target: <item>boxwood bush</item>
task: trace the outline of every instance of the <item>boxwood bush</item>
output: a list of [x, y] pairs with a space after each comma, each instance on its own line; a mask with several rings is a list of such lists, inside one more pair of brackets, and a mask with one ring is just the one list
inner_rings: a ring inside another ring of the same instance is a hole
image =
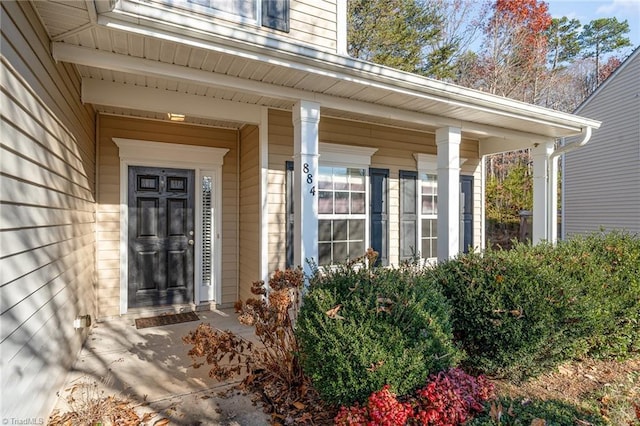
[[488, 251], [483, 254], [468, 254], [440, 264], [431, 272], [451, 304], [455, 338], [467, 353], [466, 367], [472, 371], [518, 379], [533, 376], [567, 360], [589, 355], [619, 357], [639, 352], [640, 345], [640, 239], [629, 235], [616, 233], [607, 235], [599, 234], [558, 243], [556, 247], [543, 243], [533, 247], [521, 243], [508, 251]]
[[424, 384], [428, 375], [456, 365], [461, 353], [453, 346], [449, 305], [443, 295], [433, 286], [433, 282], [425, 272], [409, 266], [393, 269], [377, 267], [354, 267], [350, 264], [336, 266], [316, 274], [305, 297], [296, 325], [296, 334], [300, 344], [303, 368], [324, 400], [330, 403], [350, 405], [356, 401], [363, 402], [373, 393], [388, 383], [392, 392], [403, 396]]

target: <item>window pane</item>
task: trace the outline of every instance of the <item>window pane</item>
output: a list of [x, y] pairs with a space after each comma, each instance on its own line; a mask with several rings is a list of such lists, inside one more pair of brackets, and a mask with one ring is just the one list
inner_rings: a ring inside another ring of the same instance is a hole
[[349, 192], [335, 192], [335, 214], [349, 214]]
[[364, 227], [365, 225], [365, 220], [349, 220], [349, 240], [359, 240], [364, 241], [365, 237]]
[[333, 244], [333, 251], [334, 249], [333, 258], [333, 262], [336, 263], [342, 262], [348, 259], [348, 252], [347, 250], [348, 246], [347, 242], [338, 242]]
[[435, 202], [434, 198], [430, 195], [423, 195], [422, 198], [422, 215], [436, 214], [437, 212], [435, 208]]
[[318, 247], [319, 251], [318, 255], [318, 259], [319, 265], [326, 265], [331, 264], [331, 243], [320, 243]]
[[333, 169], [329, 167], [319, 167], [318, 189], [332, 189], [332, 179], [331, 174]]
[[255, 19], [256, 15], [256, 0], [187, 0], [188, 3], [200, 5], [212, 9], [243, 17]]
[[364, 242], [350, 242], [349, 245], [349, 259], [351, 259], [356, 258], [365, 254]]
[[431, 257], [430, 244], [430, 240], [428, 239], [423, 239], [421, 245], [420, 257], [423, 258], [429, 258]]
[[347, 220], [333, 220], [333, 241], [347, 241]]
[[318, 223], [318, 235], [319, 241], [323, 241], [327, 242], [332, 240], [332, 234], [331, 227], [332, 221], [328, 220], [319, 220]]
[[365, 169], [358, 169], [352, 168], [349, 169], [350, 181], [350, 187], [352, 191], [365, 191]]
[[351, 214], [365, 214], [366, 210], [365, 209], [365, 193], [351, 193]]
[[349, 190], [348, 183], [348, 176], [346, 168], [341, 168], [333, 167], [333, 174], [334, 190]]
[[333, 214], [333, 192], [323, 191], [319, 191], [318, 208], [318, 212], [321, 214]]

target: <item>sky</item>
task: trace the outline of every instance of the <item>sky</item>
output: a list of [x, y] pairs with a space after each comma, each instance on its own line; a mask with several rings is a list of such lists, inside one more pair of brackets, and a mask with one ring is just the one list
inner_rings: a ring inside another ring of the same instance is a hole
[[549, 7], [549, 11], [554, 18], [560, 18], [564, 16], [577, 19], [584, 25], [595, 19], [615, 17], [620, 21], [627, 20], [631, 31], [627, 34], [634, 48], [640, 45], [640, 0], [545, 0]]

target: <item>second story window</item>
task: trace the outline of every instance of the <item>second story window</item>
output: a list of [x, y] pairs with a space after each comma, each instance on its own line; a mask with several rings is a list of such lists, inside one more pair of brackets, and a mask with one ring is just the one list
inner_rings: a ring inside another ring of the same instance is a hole
[[201, 11], [205, 13], [211, 13], [226, 14], [244, 20], [257, 21], [257, 13], [258, 1], [254, 0], [187, 0], [185, 2], [202, 9]]
[[216, 17], [232, 21], [260, 26], [285, 32], [289, 32], [289, 18], [290, 0], [154, 0], [170, 7], [184, 10], [198, 14]]

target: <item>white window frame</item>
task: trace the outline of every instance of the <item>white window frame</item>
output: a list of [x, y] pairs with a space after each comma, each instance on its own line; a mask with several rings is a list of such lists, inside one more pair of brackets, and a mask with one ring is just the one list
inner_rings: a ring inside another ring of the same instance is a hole
[[[364, 176], [365, 210], [364, 217], [364, 251], [370, 246], [370, 191], [369, 170], [372, 156], [377, 150], [376, 148], [362, 147], [361, 147], [319, 142], [319, 167], [333, 167], [362, 169], [365, 171]], [[318, 213], [318, 221], [322, 220], [361, 219], [362, 214], [353, 215], [351, 214], [324, 214]]]
[[[438, 257], [426, 258], [422, 252], [423, 231], [422, 226], [423, 219], [438, 219], [438, 213], [437, 208], [435, 214], [423, 214], [422, 207], [422, 193], [423, 175], [433, 175], [436, 179], [436, 185], [438, 180], [437, 163], [437, 156], [429, 154], [418, 153], [414, 154], [417, 165], [418, 177], [417, 186], [417, 210], [418, 214], [417, 233], [417, 244], [420, 248], [420, 257], [424, 263], [435, 263]], [[438, 199], [437, 201], [438, 205], [442, 201]], [[436, 244], [439, 237], [438, 235], [436, 238]]]
[[[221, 148], [197, 146], [120, 138], [111, 138], [119, 148], [120, 166], [120, 314], [126, 314], [128, 310], [128, 174], [129, 166], [140, 166], [178, 168], [194, 170], [195, 191], [194, 195], [195, 207], [195, 223], [194, 238], [196, 242], [194, 254], [194, 303], [197, 305], [203, 302], [220, 302], [222, 297], [221, 280], [221, 232], [222, 172], [223, 158], [229, 150]], [[212, 198], [213, 220], [212, 265], [213, 275], [210, 279], [210, 285], [204, 286], [201, 266], [202, 260], [202, 181], [205, 176], [211, 177], [214, 194]]]

